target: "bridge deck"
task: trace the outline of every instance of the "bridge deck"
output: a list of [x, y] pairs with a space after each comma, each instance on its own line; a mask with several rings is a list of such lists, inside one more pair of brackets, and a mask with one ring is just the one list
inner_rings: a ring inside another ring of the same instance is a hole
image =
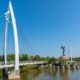
[[[49, 62], [47, 61], [25, 61], [27, 62], [24, 61], [22, 62], [21, 63], [20, 61], [19, 66], [27, 65], [31, 65], [36, 64], [34, 65], [39, 64], [44, 64]], [[15, 63], [14, 65], [14, 62], [8, 62], [8, 64], [6, 65], [2, 65], [3, 63], [2, 61], [0, 64], [0, 69], [4, 68], [13, 67], [14, 67]]]

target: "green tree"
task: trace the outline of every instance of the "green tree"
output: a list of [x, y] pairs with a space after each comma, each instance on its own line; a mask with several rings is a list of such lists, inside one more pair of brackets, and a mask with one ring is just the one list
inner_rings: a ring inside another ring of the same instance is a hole
[[31, 61], [35, 60], [34, 59], [34, 56], [30, 56], [29, 59]]
[[40, 59], [43, 61], [47, 60], [43, 57]]
[[48, 57], [46, 57], [46, 60], [49, 61], [51, 59]]
[[0, 61], [2, 61], [2, 56], [0, 56]]
[[15, 54], [8, 54], [7, 56], [7, 60], [10, 61], [14, 61], [15, 59]]
[[21, 57], [21, 61], [28, 61], [28, 54], [22, 54]]
[[63, 59], [62, 59], [59, 61], [61, 67], [62, 66], [66, 66], [67, 62], [67, 60]]
[[36, 61], [40, 61], [41, 59], [42, 58], [38, 55], [34, 56], [34, 59], [32, 60]]
[[22, 57], [23, 56], [19, 55], [19, 60], [22, 61]]

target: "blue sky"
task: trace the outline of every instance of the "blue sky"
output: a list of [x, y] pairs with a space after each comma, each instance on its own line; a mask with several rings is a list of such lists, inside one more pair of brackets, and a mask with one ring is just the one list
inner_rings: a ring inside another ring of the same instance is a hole
[[[58, 57], [62, 55], [61, 45], [64, 45], [66, 47], [65, 50], [65, 54], [68, 55], [68, 50], [70, 45], [71, 46], [73, 54], [73, 58], [74, 57], [80, 56], [80, 0], [11, 0], [12, 2], [13, 7], [16, 19], [22, 30], [26, 36], [29, 42], [32, 46], [34, 49], [35, 54], [39, 54], [40, 56], [44, 56], [44, 57], [48, 56], [52, 57], [50, 56]], [[4, 3], [4, 0], [0, 0], [0, 15], [1, 15], [7, 11], [8, 7], [8, 2], [10, 1], [6, 0]]]

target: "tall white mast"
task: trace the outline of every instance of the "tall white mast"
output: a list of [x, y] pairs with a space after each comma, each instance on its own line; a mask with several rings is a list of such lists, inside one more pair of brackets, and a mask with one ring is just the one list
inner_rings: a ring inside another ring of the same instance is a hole
[[8, 28], [9, 16], [9, 12], [8, 12], [4, 14], [6, 19], [6, 22], [4, 35], [4, 49], [3, 47], [4, 56], [3, 54], [4, 60], [4, 65], [7, 65], [7, 53], [6, 55], [7, 49], [7, 34]]
[[[15, 49], [15, 70], [19, 70], [19, 50], [18, 37], [17, 29], [16, 22], [13, 9], [12, 6], [11, 1], [9, 1], [9, 10], [4, 14], [7, 15], [11, 15], [12, 22], [13, 26], [14, 35]], [[5, 38], [4, 42], [5, 40], [4, 45], [4, 52], [5, 62], [6, 64], [6, 48], [7, 34], [8, 22], [6, 22], [5, 34]], [[9, 17], [8, 18], [9, 20]]]
[[69, 54], [70, 61], [72, 64], [72, 52], [71, 47], [69, 47], [69, 51], [68, 56]]

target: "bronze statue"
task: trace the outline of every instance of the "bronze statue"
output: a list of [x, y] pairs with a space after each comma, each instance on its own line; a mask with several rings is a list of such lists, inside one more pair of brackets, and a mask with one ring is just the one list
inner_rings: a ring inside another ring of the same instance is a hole
[[63, 56], [65, 56], [64, 51], [65, 53], [65, 46], [61, 46], [61, 49], [63, 49]]

